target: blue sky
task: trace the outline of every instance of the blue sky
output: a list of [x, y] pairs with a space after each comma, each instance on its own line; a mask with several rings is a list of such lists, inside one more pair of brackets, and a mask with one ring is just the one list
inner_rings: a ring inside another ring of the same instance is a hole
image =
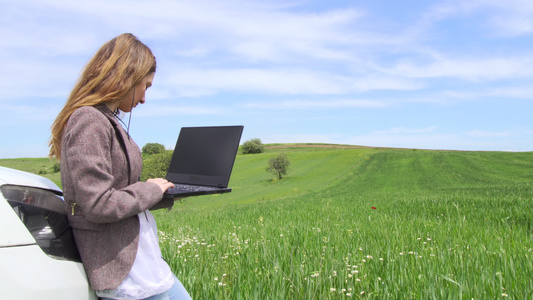
[[47, 155], [51, 124], [62, 107], [83, 67], [102, 44], [122, 32], [131, 32], [152, 49], [157, 58], [158, 67], [153, 86], [147, 93], [147, 102], [133, 110], [130, 133], [141, 147], [148, 142], [156, 142], [172, 149], [181, 126], [225, 125], [240, 124], [245, 126], [242, 141], [258, 137], [265, 143], [302, 143], [307, 142], [431, 149], [518, 151], [533, 151], [533, 1], [529, 0], [361, 1], [276, 0], [272, 1], [217, 0], [173, 1], [166, 0], [134, 1], [1, 0], [0, 5], [0, 118], [1, 137], [0, 158], [43, 157]]

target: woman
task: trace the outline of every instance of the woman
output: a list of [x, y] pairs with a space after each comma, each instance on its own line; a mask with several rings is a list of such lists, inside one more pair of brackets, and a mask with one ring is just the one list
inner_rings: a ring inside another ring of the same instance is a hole
[[140, 150], [120, 124], [119, 112], [130, 112], [136, 105], [145, 103], [145, 92], [152, 84], [156, 68], [156, 61], [150, 49], [131, 34], [122, 34], [103, 45], [87, 65], [64, 106], [53, 124], [50, 145], [50, 156], [60, 159], [62, 185], [70, 222], [83, 264], [91, 285], [99, 297], [113, 299], [173, 299], [191, 299], [162, 257], [157, 238], [157, 230], [154, 218], [148, 210], [161, 201], [164, 193], [173, 184], [162, 178], [149, 179], [145, 182], [139, 181], [142, 167], [142, 158]]

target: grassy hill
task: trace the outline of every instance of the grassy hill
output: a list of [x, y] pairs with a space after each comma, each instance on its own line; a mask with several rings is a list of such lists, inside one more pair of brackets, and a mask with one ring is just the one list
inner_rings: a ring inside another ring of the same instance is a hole
[[[266, 153], [245, 155], [238, 155], [235, 164], [229, 186], [233, 189], [233, 193], [210, 196], [204, 196], [197, 199], [190, 199], [197, 206], [216, 207], [237, 204], [248, 204], [267, 201], [316, 192], [332, 186], [352, 173], [354, 168], [369, 154], [376, 150], [367, 149], [352, 151], [347, 148], [290, 148], [283, 148], [267, 149]], [[281, 180], [275, 179], [271, 173], [266, 172], [267, 163], [269, 159], [277, 155], [281, 151], [286, 152], [291, 163], [287, 177]]]
[[[510, 297], [520, 299], [533, 298], [533, 153], [434, 151], [407, 149], [377, 149], [357, 146], [301, 145], [278, 145], [262, 154], [238, 155], [230, 183], [234, 192], [221, 195], [193, 197], [175, 205], [171, 211], [156, 211], [163, 255], [194, 298], [201, 299], [335, 299], [339, 298], [438, 299], [489, 299]], [[286, 152], [292, 164], [286, 178], [277, 181], [265, 170], [268, 159], [281, 151]], [[32, 161], [0, 160], [0, 165], [25, 167], [32, 165]], [[43, 161], [36, 160], [34, 170], [52, 168]]]
[[[352, 297], [443, 299], [490, 299], [503, 297], [530, 298], [533, 294], [533, 153], [432, 151], [391, 149], [311, 148], [294, 147], [271, 149], [265, 154], [239, 156], [230, 185], [235, 188], [231, 194], [191, 198], [178, 205], [170, 212], [156, 212], [159, 220], [164, 255], [196, 298], [261, 299], [328, 299]], [[279, 151], [285, 151], [291, 161], [291, 169], [286, 179], [275, 181], [264, 170], [268, 159]]]

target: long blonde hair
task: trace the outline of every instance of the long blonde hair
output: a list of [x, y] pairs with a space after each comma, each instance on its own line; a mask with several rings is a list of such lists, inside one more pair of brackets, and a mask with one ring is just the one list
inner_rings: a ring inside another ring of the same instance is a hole
[[73, 112], [78, 108], [84, 106], [92, 106], [101, 103], [112, 103], [120, 100], [124, 95], [147, 75], [156, 71], [156, 63], [154, 55], [148, 47], [137, 39], [133, 34], [124, 33], [105, 43], [88, 63], [73, 89], [65, 105], [52, 125], [49, 144], [50, 148], [49, 156], [60, 160], [61, 150], [61, 141], [65, 126]]

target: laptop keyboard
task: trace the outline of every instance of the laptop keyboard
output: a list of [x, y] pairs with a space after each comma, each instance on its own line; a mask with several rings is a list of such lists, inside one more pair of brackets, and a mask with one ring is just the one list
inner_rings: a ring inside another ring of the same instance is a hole
[[167, 191], [171, 193], [179, 191], [186, 191], [190, 192], [201, 191], [209, 191], [218, 188], [203, 186], [187, 185], [179, 184], [175, 184], [173, 188], [169, 188]]

